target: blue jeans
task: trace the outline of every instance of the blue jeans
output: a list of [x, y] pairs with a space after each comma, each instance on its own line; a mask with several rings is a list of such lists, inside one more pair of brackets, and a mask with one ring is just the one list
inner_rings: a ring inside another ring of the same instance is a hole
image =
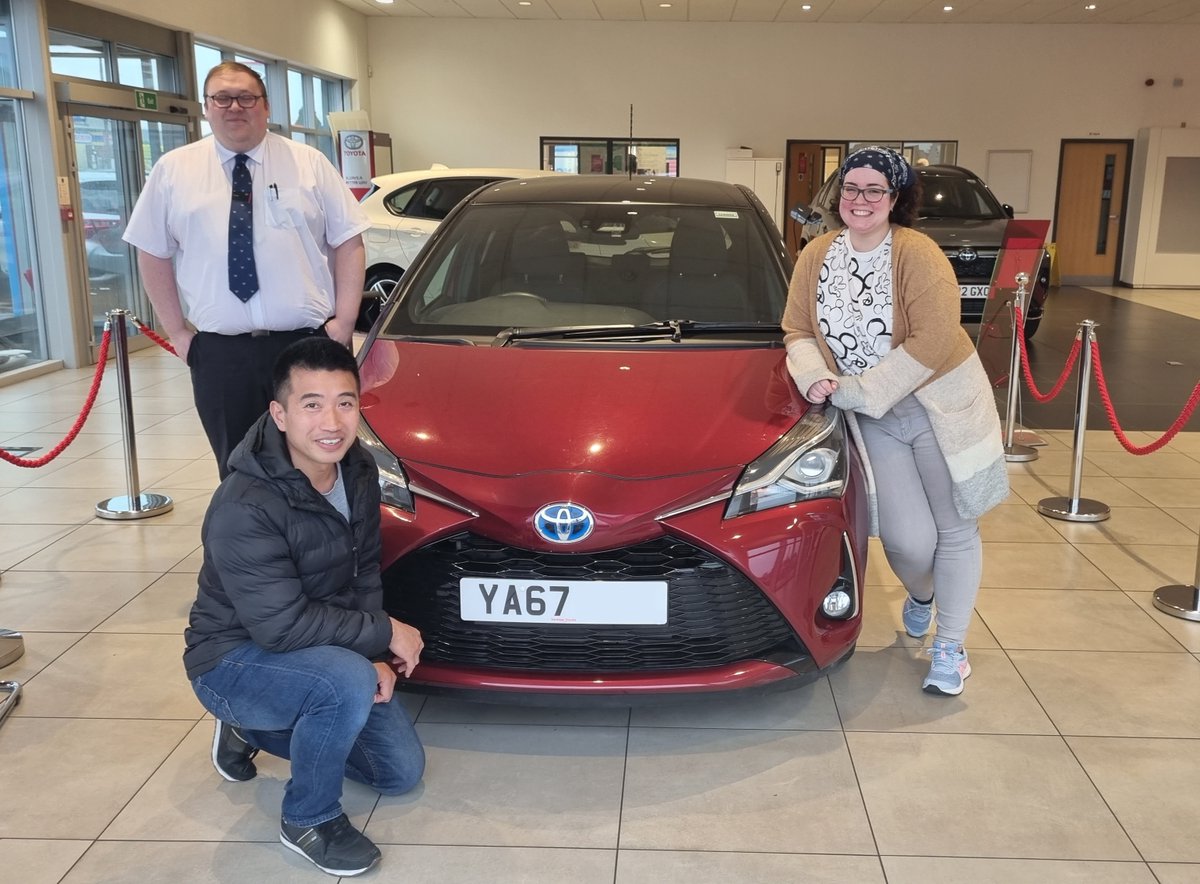
[[220, 720], [236, 727], [251, 745], [292, 762], [282, 806], [282, 818], [293, 826], [310, 827], [335, 818], [343, 812], [340, 801], [345, 777], [389, 795], [406, 793], [422, 779], [425, 754], [408, 713], [395, 695], [388, 703], [373, 703], [378, 673], [371, 662], [356, 652], [337, 647], [322, 646], [275, 654], [249, 642], [228, 653], [216, 667], [192, 680], [193, 689], [204, 707]]

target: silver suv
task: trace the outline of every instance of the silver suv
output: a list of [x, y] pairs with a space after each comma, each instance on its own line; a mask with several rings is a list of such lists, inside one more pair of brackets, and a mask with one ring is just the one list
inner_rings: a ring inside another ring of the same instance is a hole
[[[949, 259], [960, 285], [962, 323], [979, 323], [983, 317], [990, 283], [1007, 224], [1014, 214], [1011, 205], [1000, 203], [981, 179], [969, 170], [956, 165], [930, 165], [915, 168], [922, 180], [923, 194], [917, 222], [914, 226], [935, 240]], [[817, 236], [836, 226], [835, 213], [838, 197], [838, 177], [836, 172], [823, 184], [811, 206], [800, 205], [791, 210], [791, 217], [803, 225], [800, 234], [801, 249]], [[1032, 338], [1040, 323], [1049, 286], [1050, 266], [1049, 255], [1045, 251], [1032, 283], [1026, 314], [1025, 338]]]

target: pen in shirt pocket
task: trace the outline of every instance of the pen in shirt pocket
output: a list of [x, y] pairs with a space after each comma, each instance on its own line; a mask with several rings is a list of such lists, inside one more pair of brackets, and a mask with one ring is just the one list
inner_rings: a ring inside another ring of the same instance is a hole
[[279, 193], [277, 184], [273, 183], [268, 186], [268, 189], [272, 192], [274, 200], [279, 201]]

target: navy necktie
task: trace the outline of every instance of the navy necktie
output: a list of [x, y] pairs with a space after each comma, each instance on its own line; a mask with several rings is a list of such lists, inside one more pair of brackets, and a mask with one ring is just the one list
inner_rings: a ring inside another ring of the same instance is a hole
[[228, 255], [228, 281], [230, 290], [243, 302], [249, 300], [259, 289], [253, 246], [252, 180], [247, 164], [248, 157], [244, 154], [236, 154], [232, 178], [232, 197], [229, 220]]

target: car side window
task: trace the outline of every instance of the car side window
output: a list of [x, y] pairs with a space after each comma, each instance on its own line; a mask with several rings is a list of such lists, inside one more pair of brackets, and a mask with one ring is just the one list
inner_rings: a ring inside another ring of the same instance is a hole
[[386, 208], [391, 214], [403, 216], [409, 214], [409, 206], [419, 188], [419, 184], [413, 184], [398, 190], [387, 196], [383, 201]]
[[473, 191], [495, 179], [483, 178], [462, 178], [460, 179], [439, 179], [427, 182], [417, 198], [410, 205], [406, 213], [411, 217], [442, 221], [454, 207]]

